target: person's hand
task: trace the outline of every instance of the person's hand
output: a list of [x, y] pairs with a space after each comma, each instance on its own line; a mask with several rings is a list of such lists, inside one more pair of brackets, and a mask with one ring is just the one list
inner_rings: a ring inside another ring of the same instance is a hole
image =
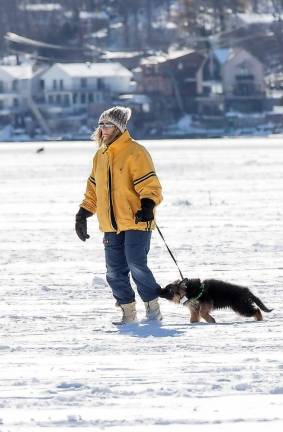
[[153, 210], [155, 206], [155, 202], [152, 200], [148, 198], [144, 198], [142, 199], [141, 200], [141, 209], [136, 212], [135, 217], [135, 222], [136, 224], [140, 222], [148, 222], [153, 220], [154, 219], [154, 215]]
[[85, 209], [81, 207], [79, 211], [76, 215], [76, 218], [75, 229], [78, 236], [82, 241], [84, 241], [90, 237], [87, 233], [87, 218], [93, 215], [92, 214], [92, 213]]

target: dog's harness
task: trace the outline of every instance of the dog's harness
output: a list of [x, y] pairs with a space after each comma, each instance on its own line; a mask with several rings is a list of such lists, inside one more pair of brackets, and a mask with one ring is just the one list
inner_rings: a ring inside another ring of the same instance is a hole
[[200, 298], [203, 294], [205, 289], [205, 285], [204, 282], [201, 282], [200, 287], [200, 291], [198, 295], [197, 296], [190, 299], [188, 299], [185, 295], [181, 297], [179, 303], [183, 305], [184, 307], [188, 302], [195, 303], [200, 299]]

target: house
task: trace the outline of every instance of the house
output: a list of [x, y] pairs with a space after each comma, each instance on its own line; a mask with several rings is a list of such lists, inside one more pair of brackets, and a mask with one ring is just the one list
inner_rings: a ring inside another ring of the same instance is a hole
[[94, 115], [99, 113], [109, 102], [114, 97], [122, 93], [131, 93], [133, 87], [132, 78], [133, 74], [119, 63], [56, 63], [47, 70], [41, 77], [41, 83], [42, 91], [45, 103], [45, 108], [49, 113], [54, 112], [59, 113], [90, 113]]
[[202, 89], [198, 97], [198, 110], [200, 114], [215, 115], [220, 115], [228, 111], [253, 112], [260, 112], [263, 110], [265, 98], [265, 81], [263, 64], [255, 57], [247, 51], [241, 48], [213, 49], [207, 57], [201, 68], [202, 81], [201, 85]]
[[31, 64], [23, 64], [21, 65], [16, 65], [12, 66], [6, 65], [0, 65], [0, 117], [4, 120], [5, 116], [11, 116], [14, 118], [21, 116], [28, 110], [28, 104], [31, 93], [31, 80], [33, 73]]
[[270, 73], [275, 70], [279, 70], [282, 63], [282, 44], [280, 35], [282, 35], [283, 25], [282, 20], [276, 19], [275, 15], [246, 13], [248, 14], [244, 14], [230, 15], [231, 25], [228, 24], [229, 31], [224, 32], [218, 35], [216, 39], [218, 46], [225, 47], [233, 47], [237, 44], [253, 55], [265, 65], [266, 69]]
[[201, 67], [205, 59], [204, 55], [193, 50], [188, 50], [184, 51], [176, 51], [166, 54], [147, 58], [141, 62], [141, 77], [138, 87], [140, 91], [162, 99], [168, 106], [172, 106], [173, 111], [190, 112], [196, 111], [195, 100], [196, 96], [201, 92]]

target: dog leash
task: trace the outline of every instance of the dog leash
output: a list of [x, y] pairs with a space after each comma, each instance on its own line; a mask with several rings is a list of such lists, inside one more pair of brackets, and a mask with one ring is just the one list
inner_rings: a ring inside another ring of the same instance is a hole
[[162, 233], [157, 224], [156, 223], [156, 227], [162, 239], [163, 240], [168, 251], [171, 256], [177, 267], [182, 280], [184, 279], [184, 277], [182, 273], [174, 256], [172, 252], [166, 242], [163, 235], [162, 234]]

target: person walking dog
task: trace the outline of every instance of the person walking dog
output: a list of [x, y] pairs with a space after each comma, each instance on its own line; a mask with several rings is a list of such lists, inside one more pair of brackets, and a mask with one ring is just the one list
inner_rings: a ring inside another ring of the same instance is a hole
[[85, 196], [76, 215], [75, 229], [79, 238], [84, 241], [89, 238], [87, 231], [87, 218], [96, 213], [100, 229], [104, 234], [104, 243], [106, 266], [106, 278], [117, 304], [122, 309], [122, 316], [121, 321], [113, 323], [119, 325], [137, 321], [135, 293], [131, 285], [129, 276], [130, 272], [137, 287], [137, 291], [144, 303], [146, 311], [146, 318], [150, 320], [161, 320], [162, 318], [158, 301], [158, 296], [160, 288], [147, 264], [147, 256], [150, 249], [151, 234], [155, 226], [154, 219], [155, 208], [162, 200], [162, 189], [159, 181], [149, 152], [141, 145], [132, 139], [127, 128], [127, 123], [131, 116], [130, 108], [115, 106], [103, 112], [99, 119], [98, 127], [92, 136], [97, 141], [99, 148], [94, 157], [92, 171], [87, 183]]

